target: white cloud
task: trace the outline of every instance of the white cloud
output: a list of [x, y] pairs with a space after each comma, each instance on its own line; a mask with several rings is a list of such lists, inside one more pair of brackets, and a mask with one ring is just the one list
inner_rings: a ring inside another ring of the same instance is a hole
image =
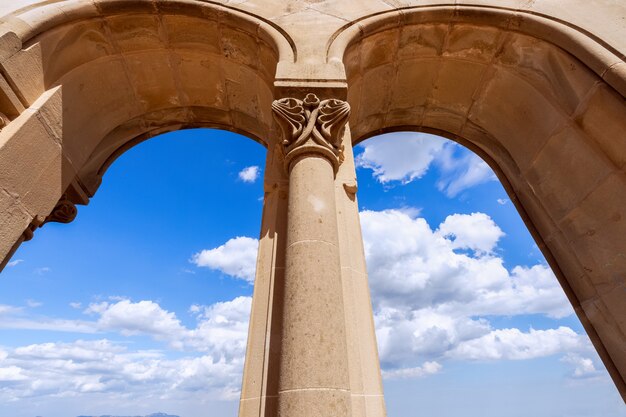
[[31, 308], [35, 308], [39, 307], [43, 305], [43, 303], [31, 299], [27, 299], [26, 302], [27, 306]]
[[474, 186], [497, 179], [490, 167], [477, 155], [457, 144], [436, 136], [422, 133], [406, 132], [400, 132], [377, 136], [364, 142], [361, 146], [363, 150], [356, 158], [357, 167], [371, 169], [375, 178], [382, 184], [398, 181], [405, 184], [423, 177], [432, 165], [438, 168], [440, 176], [436, 186], [449, 197], [454, 197], [463, 191]]
[[38, 275], [42, 275], [46, 273], [51, 271], [51, 268], [47, 267], [39, 267], [41, 268], [36, 268], [34, 271], [34, 273]]
[[238, 391], [242, 365], [240, 361], [216, 360], [209, 355], [183, 357], [178, 359], [167, 359], [162, 352], [148, 350], [130, 351], [122, 345], [104, 339], [91, 341], [80, 340], [70, 343], [47, 343], [25, 346], [8, 351], [7, 357], [0, 361], [0, 380], [9, 381], [0, 392], [0, 398], [6, 401], [32, 397], [55, 397], [82, 396], [97, 394], [108, 395], [111, 401], [119, 401], [120, 397], [133, 398], [141, 396], [158, 399], [177, 397], [183, 399], [200, 391], [205, 398], [232, 399], [233, 393]]
[[492, 253], [500, 238], [504, 236], [504, 232], [497, 226], [489, 216], [483, 213], [473, 213], [469, 215], [461, 214], [449, 215], [439, 227], [438, 232], [447, 239], [452, 241], [452, 247], [455, 249], [469, 249], [481, 254], [487, 254]]
[[574, 369], [571, 376], [576, 379], [598, 378], [603, 374], [596, 364], [598, 360], [597, 356], [593, 359], [589, 357], [584, 357], [577, 353], [569, 353], [560, 360], [563, 362], [568, 363], [574, 367]]
[[176, 317], [174, 313], [163, 310], [158, 304], [152, 301], [144, 300], [137, 302], [132, 302], [127, 299], [113, 303], [103, 302], [90, 304], [84, 313], [100, 315], [96, 327], [102, 331], [119, 331], [122, 335], [127, 336], [142, 334], [148, 334], [158, 340], [167, 340], [174, 348], [182, 348], [180, 338], [184, 335], [185, 329]]
[[480, 157], [468, 150], [458, 145], [448, 141], [441, 153], [437, 155], [436, 163], [441, 173], [440, 178], [437, 183], [437, 188], [451, 198], [463, 191], [477, 185], [491, 181], [496, 181], [497, 179], [492, 169]]
[[260, 173], [260, 169], [259, 166], [250, 166], [241, 170], [238, 174], [240, 180], [247, 183], [255, 183], [258, 178]]
[[508, 203], [509, 200], [508, 199], [504, 199], [500, 198], [502, 199], [497, 199], [497, 203], [500, 205], [504, 205]]
[[11, 261], [7, 263], [7, 266], [10, 267], [14, 267], [23, 262], [25, 261], [22, 259], [17, 259], [12, 261]]
[[[375, 303], [379, 306], [422, 308], [430, 307], [450, 314], [455, 313], [466, 314], [473, 310], [475, 315], [487, 315], [546, 314], [552, 317], [563, 317], [572, 313], [571, 307], [556, 279], [548, 267], [540, 264], [530, 268], [517, 267], [509, 271], [504, 267], [503, 260], [492, 253], [502, 232], [489, 217], [481, 213], [449, 216], [434, 232], [424, 218], [411, 217], [404, 212], [395, 210], [361, 212], [361, 218], [368, 269]], [[460, 246], [476, 249], [473, 255], [455, 252]], [[484, 230], [486, 237], [481, 235], [476, 229]]]
[[76, 309], [81, 309], [82, 307], [82, 303], [78, 302], [70, 302], [69, 305], [71, 308]]
[[[527, 314], [540, 314], [555, 318], [566, 317], [574, 312], [552, 272], [546, 265], [540, 264], [529, 267], [517, 266], [508, 271], [502, 259], [495, 255], [498, 241], [504, 235], [494, 221], [483, 213], [449, 215], [434, 231], [424, 219], [415, 216], [405, 210], [361, 211], [361, 219], [381, 360], [389, 375], [411, 375], [417, 361], [435, 362], [439, 363], [443, 360], [506, 360], [538, 357], [577, 351], [588, 345], [587, 339], [566, 327], [544, 330], [494, 329], [488, 318], [492, 316], [511, 316]], [[458, 251], [469, 248], [469, 253]]]
[[9, 305], [6, 305], [0, 304], [0, 316], [4, 316], [6, 315], [18, 313], [22, 311], [22, 308]]
[[526, 333], [514, 328], [494, 330], [483, 336], [463, 342], [449, 352], [448, 356], [462, 360], [522, 360], [548, 356], [569, 351], [584, 349], [588, 339], [578, 334], [568, 327], [560, 327], [556, 329], [540, 330], [531, 329]]
[[96, 322], [91, 322], [92, 327], [104, 331], [114, 331], [127, 336], [143, 334], [185, 351], [174, 359], [168, 358], [167, 351], [138, 349], [130, 351], [128, 343], [121, 344], [106, 339], [85, 341], [79, 340], [68, 343], [43, 343], [0, 350], [0, 380], [3, 384], [0, 399], [7, 401], [31, 397], [63, 397], [98, 394], [107, 395], [112, 400], [121, 396], [129, 397], [176, 398], [183, 400], [196, 397], [232, 400], [239, 395], [251, 301], [251, 297], [238, 297], [232, 300], [207, 306], [194, 305], [190, 310], [196, 312], [197, 322], [196, 328], [188, 328], [182, 325], [174, 313], [166, 310], [153, 301], [132, 302], [128, 300], [90, 304], [85, 313], [100, 316]]
[[254, 282], [254, 278], [256, 269], [256, 261], [258, 249], [258, 240], [247, 237], [237, 237], [227, 241], [225, 244], [213, 249], [207, 249], [193, 255], [191, 261], [199, 267], [207, 267], [221, 272], [230, 276], [244, 280], [250, 283]]
[[[447, 361], [523, 360], [552, 355], [564, 355], [562, 361], [572, 366], [572, 377], [583, 378], [599, 374], [601, 367], [587, 338], [564, 326], [544, 330], [496, 329], [489, 321], [492, 316], [512, 316], [522, 314], [541, 314], [558, 318], [571, 314], [572, 310], [550, 269], [544, 265], [505, 267], [502, 259], [495, 255], [502, 232], [490, 217], [481, 213], [451, 215], [435, 228], [419, 217], [419, 211], [406, 208], [401, 210], [365, 211], [361, 213], [379, 349], [385, 378], [397, 379], [425, 377], [441, 372]], [[88, 305], [85, 313], [95, 317], [90, 321], [20, 318], [25, 310], [9, 306], [0, 307], [6, 313], [0, 323], [12, 323], [13, 329], [20, 325], [80, 329], [85, 332], [108, 332], [132, 338], [147, 336], [179, 351], [173, 359], [163, 350], [131, 349], [132, 344], [119, 344], [106, 339], [65, 343], [46, 343], [0, 350], [0, 380], [10, 381], [0, 393], [0, 398], [8, 401], [20, 398], [43, 396], [48, 397], [77, 395], [148, 396], [188, 399], [197, 395], [233, 400], [238, 395], [246, 345], [251, 297], [241, 297], [207, 306], [195, 304], [188, 308], [196, 322], [194, 326], [185, 326], [174, 313], [149, 300], [134, 302], [121, 296]], [[207, 266], [246, 280], [252, 281], [258, 241], [241, 237], [230, 240], [220, 247], [195, 254], [193, 261], [199, 266]]]
[[426, 362], [419, 366], [411, 368], [404, 368], [395, 370], [385, 371], [383, 369], [382, 375], [384, 379], [400, 379], [417, 378], [435, 374], [439, 372], [442, 368], [442, 365], [437, 362], [431, 361], [433, 362]]
[[373, 174], [380, 183], [387, 183], [393, 181], [399, 181], [407, 183], [420, 178], [425, 174], [438, 153], [443, 149], [445, 142], [440, 138], [430, 134], [402, 132], [377, 136], [365, 142], [362, 146], [363, 152], [358, 155], [356, 159], [357, 166], [373, 170]]

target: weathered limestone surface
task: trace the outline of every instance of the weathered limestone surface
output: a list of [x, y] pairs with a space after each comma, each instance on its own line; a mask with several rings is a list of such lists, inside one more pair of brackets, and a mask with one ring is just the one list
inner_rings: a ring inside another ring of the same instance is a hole
[[[267, 146], [266, 194], [240, 416], [385, 416], [356, 200], [357, 189], [351, 145], [384, 131], [407, 130], [433, 132], [462, 143], [481, 155], [495, 170], [555, 272], [622, 395], [626, 398], [626, 208], [626, 3], [612, 0], [563, 2], [515, 0], [458, 0], [452, 4], [430, 0], [301, 1], [297, 0], [16, 0], [0, 2], [0, 258], [3, 262], [46, 221], [72, 221], [77, 204], [86, 204], [97, 190], [108, 167], [123, 151], [159, 133], [189, 127], [215, 127], [239, 132]], [[294, 116], [309, 92], [330, 106], [302, 144], [289, 137], [301, 122], [305, 130], [310, 115]], [[282, 107], [293, 118], [273, 120], [272, 110]], [[339, 114], [346, 116], [344, 100], [350, 105], [349, 129]]]

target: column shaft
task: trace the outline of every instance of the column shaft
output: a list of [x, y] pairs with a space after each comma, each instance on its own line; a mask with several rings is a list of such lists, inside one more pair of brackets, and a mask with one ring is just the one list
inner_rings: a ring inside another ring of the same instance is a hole
[[350, 398], [345, 323], [336, 213], [333, 164], [323, 156], [305, 154], [291, 161], [289, 181], [288, 225], [283, 307], [282, 344], [280, 363], [278, 414], [282, 417], [335, 417], [350, 416]]

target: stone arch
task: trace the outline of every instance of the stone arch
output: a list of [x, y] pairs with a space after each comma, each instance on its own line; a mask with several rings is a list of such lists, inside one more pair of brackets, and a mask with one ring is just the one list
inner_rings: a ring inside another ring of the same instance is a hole
[[541, 14], [499, 8], [457, 5], [407, 8], [366, 17], [336, 32], [328, 46], [328, 62], [342, 61], [345, 66], [348, 84], [348, 100], [354, 109], [350, 121], [355, 144], [377, 133], [401, 130], [424, 131], [441, 135], [460, 142], [480, 155], [494, 168], [554, 271], [622, 395], [626, 399], [626, 304], [624, 300], [624, 276], [626, 257], [619, 249], [626, 247], [626, 174], [626, 102], [626, 79], [615, 71], [625, 59], [617, 50], [584, 30]]
[[[147, 138], [172, 130], [195, 127], [213, 127], [242, 133], [266, 146], [272, 122], [271, 114], [276, 66], [281, 61], [294, 62], [295, 46], [282, 29], [255, 15], [212, 3], [177, 0], [162, 2], [100, 0], [89, 2], [65, 0], [29, 6], [16, 11], [0, 23], [0, 108], [5, 126], [0, 132], [0, 159], [2, 186], [0, 204], [11, 215], [0, 222], [0, 258], [2, 266], [22, 241], [31, 238], [33, 231], [47, 221], [70, 221], [76, 213], [75, 204], [86, 204], [96, 191], [108, 166], [124, 151]], [[24, 164], [10, 163], [28, 157]]]

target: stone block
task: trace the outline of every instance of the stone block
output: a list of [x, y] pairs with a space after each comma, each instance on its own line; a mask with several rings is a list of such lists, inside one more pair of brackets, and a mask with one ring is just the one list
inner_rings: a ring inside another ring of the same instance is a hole
[[29, 47], [21, 50], [2, 61], [0, 64], [2, 71], [6, 78], [17, 91], [15, 92], [23, 98], [27, 105], [33, 104], [42, 93], [46, 90], [46, 86], [50, 83], [50, 77], [46, 78], [43, 69], [41, 44], [35, 43]]
[[546, 42], [535, 38], [518, 34], [510, 34], [505, 41], [502, 51], [497, 58], [498, 64], [505, 66], [523, 77], [538, 90], [557, 102], [562, 111], [569, 115], [573, 114], [599, 78], [576, 58]]
[[444, 43], [448, 33], [448, 24], [430, 24], [426, 24], [407, 26], [403, 27], [400, 33], [399, 46], [397, 57], [401, 60], [424, 58], [434, 58], [438, 57], [443, 53]]
[[538, 152], [553, 134], [558, 126], [563, 124], [565, 118], [552, 103], [544, 97], [541, 93], [525, 80], [507, 71], [499, 70], [493, 76], [477, 98], [469, 114], [469, 119], [501, 141], [503, 145], [509, 152], [522, 172], [530, 165]]
[[430, 95], [429, 106], [444, 108], [450, 111], [461, 115], [465, 115], [472, 105], [475, 93], [481, 83], [484, 74], [487, 68], [486, 65], [469, 62], [453, 60], [444, 60], [439, 69], [435, 83]]
[[189, 49], [198, 52], [202, 51], [214, 55], [221, 55], [221, 51], [219, 41], [219, 29], [217, 21], [177, 15], [166, 15], [162, 17], [168, 40], [169, 45], [174, 48]]
[[79, 22], [74, 25], [61, 26], [44, 35], [40, 39], [39, 47], [41, 51], [42, 69], [46, 88], [63, 82], [63, 77], [73, 70], [85, 64], [105, 57], [115, 53], [115, 49], [106, 33], [105, 23], [101, 18]]
[[621, 97], [613, 90], [607, 87], [600, 86], [590, 98], [584, 112], [577, 118], [577, 122], [582, 126], [583, 130], [591, 136], [599, 145], [616, 167], [620, 168], [624, 171], [626, 167], [626, 103], [623, 97]]
[[495, 28], [461, 24], [456, 24], [450, 29], [447, 39], [443, 56], [461, 60], [467, 60], [473, 62], [489, 63], [494, 57], [498, 47], [501, 35], [501, 31]]
[[360, 45], [361, 53], [361, 68], [363, 72], [373, 68], [386, 64], [390, 64], [395, 57], [398, 49], [399, 31], [397, 30], [390, 30], [374, 34], [362, 40]]
[[[38, 114], [32, 111], [28, 110], [2, 130], [0, 134], [0, 186], [9, 193], [16, 196], [22, 197], [32, 190], [37, 190], [38, 182], [42, 174], [47, 171], [53, 162], [59, 159], [61, 154], [61, 147], [51, 135], [49, 130], [42, 122]], [[32, 215], [39, 214], [33, 211]]]
[[[64, 153], [79, 170], [104, 136], [117, 126], [145, 112], [145, 108], [138, 101], [129, 80], [125, 63], [120, 57], [89, 63], [82, 67], [80, 71], [74, 71], [67, 76], [62, 86], [63, 102], [63, 143]], [[99, 82], [92, 82], [95, 78]], [[156, 81], [152, 80], [153, 86]], [[148, 72], [147, 68], [143, 71]]]
[[22, 206], [17, 203], [16, 199], [0, 188], [0, 259], [4, 260], [20, 237], [29, 225], [33, 218], [33, 216], [25, 210]]
[[112, 16], [105, 19], [110, 31], [112, 38], [121, 53], [164, 48], [166, 45], [161, 35], [162, 31], [159, 16], [149, 14], [140, 15], [136, 14], [126, 15], [125, 14]]
[[184, 104], [191, 106], [208, 106], [227, 110], [228, 104], [225, 83], [222, 75], [221, 64], [222, 57], [214, 54], [194, 53], [190, 51], [182, 51], [172, 54], [170, 58], [178, 79], [181, 99]]
[[220, 37], [219, 41], [222, 55], [229, 60], [241, 64], [245, 65], [253, 69], [258, 69], [259, 65], [258, 44], [255, 38], [244, 32], [226, 27], [222, 27], [220, 33]]
[[410, 60], [404, 60], [399, 63], [397, 70], [396, 81], [389, 86], [391, 90], [391, 109], [406, 109], [414, 107], [425, 106], [435, 84], [441, 63], [439, 59], [414, 59]]
[[145, 51], [124, 55], [125, 64], [130, 82], [133, 87], [137, 99], [146, 111], [181, 106], [179, 91], [172, 67], [170, 52], [166, 50], [154, 50], [152, 51]]
[[[537, 196], [544, 204], [550, 216], [556, 223], [574, 208], [611, 173], [614, 168], [594, 143], [590, 144], [588, 139], [578, 129], [568, 126], [553, 136], [538, 153], [531, 165], [525, 173], [525, 177]], [[579, 167], [585, 167], [584, 171]]]
[[359, 116], [359, 123], [365, 118], [370, 115], [383, 114], [388, 111], [391, 91], [389, 87], [389, 83], [384, 81], [394, 80], [395, 76], [395, 69], [393, 65], [389, 64], [372, 69], [363, 74], [363, 86], [361, 98], [362, 102], [360, 107]]
[[623, 282], [626, 269], [626, 196], [623, 192], [626, 187], [626, 179], [622, 173], [613, 173], [600, 184], [573, 210], [560, 222], [559, 226], [568, 240], [570, 246], [577, 256], [590, 279], [596, 285], [612, 285]]

